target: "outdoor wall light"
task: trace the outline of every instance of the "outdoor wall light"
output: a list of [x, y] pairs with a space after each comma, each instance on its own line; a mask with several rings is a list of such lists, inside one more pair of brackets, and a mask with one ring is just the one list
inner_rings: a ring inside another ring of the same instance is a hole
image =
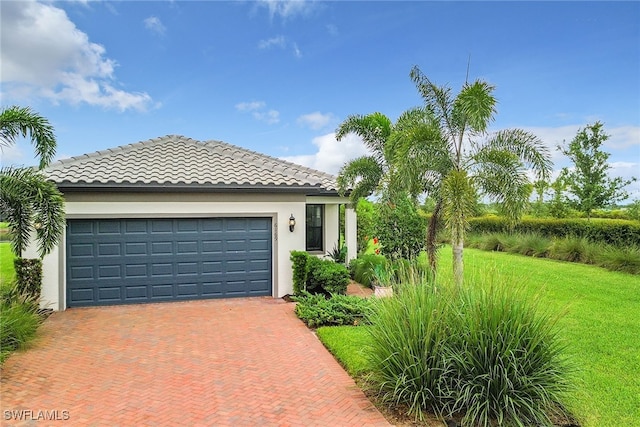
[[294, 217], [292, 213], [289, 219], [289, 228], [290, 232], [293, 232], [295, 227], [296, 222]]

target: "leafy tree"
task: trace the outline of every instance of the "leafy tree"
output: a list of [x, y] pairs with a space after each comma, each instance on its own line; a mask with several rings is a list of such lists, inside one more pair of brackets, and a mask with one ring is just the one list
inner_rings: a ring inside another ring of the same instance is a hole
[[550, 215], [556, 218], [566, 218], [569, 214], [569, 207], [564, 196], [567, 186], [566, 180], [562, 173], [551, 183], [550, 187], [553, 191], [551, 200], [549, 202], [549, 211]]
[[496, 100], [493, 94], [494, 87], [479, 79], [471, 83], [466, 82], [458, 93], [454, 95], [449, 87], [435, 85], [417, 67], [413, 67], [410, 75], [424, 101], [424, 107], [409, 110], [399, 120], [404, 126], [399, 126], [389, 139], [389, 143], [399, 175], [412, 191], [418, 189], [437, 200], [432, 220], [435, 225], [441, 214], [451, 235], [454, 276], [459, 286], [463, 283], [463, 246], [468, 217], [472, 214], [480, 195], [484, 195], [501, 204], [502, 211], [512, 220], [516, 220], [521, 214], [528, 201], [530, 190], [527, 167], [531, 168], [539, 179], [547, 179], [551, 169], [550, 156], [542, 141], [532, 134], [519, 129], [502, 130], [488, 136], [488, 126], [494, 119]]
[[603, 130], [603, 125], [600, 121], [588, 126], [583, 129], [579, 129], [575, 138], [565, 147], [558, 147], [561, 152], [567, 156], [574, 163], [574, 168], [564, 168], [562, 172], [567, 183], [567, 190], [572, 195], [571, 204], [590, 218], [592, 210], [610, 206], [629, 197], [624, 187], [637, 179], [623, 180], [620, 176], [613, 179], [608, 177], [608, 172], [611, 167], [607, 162], [610, 154], [601, 150], [601, 146], [609, 137]]
[[[64, 227], [64, 200], [57, 187], [38, 171], [31, 168], [9, 168], [0, 169], [0, 207], [8, 222], [12, 239], [11, 243], [12, 251], [20, 257], [27, 246], [31, 233], [35, 230], [39, 253], [41, 257], [50, 252], [60, 240]], [[30, 108], [13, 106], [0, 110], [0, 146], [10, 146], [15, 144], [18, 137], [29, 137], [40, 160], [39, 165], [40, 169], [47, 166], [55, 154], [56, 142], [52, 127], [47, 119], [34, 112]]]
[[417, 257], [424, 248], [425, 242], [426, 225], [425, 218], [421, 216], [415, 203], [406, 193], [391, 194], [380, 203], [374, 226], [376, 235], [380, 240], [382, 253], [390, 259], [412, 259]]

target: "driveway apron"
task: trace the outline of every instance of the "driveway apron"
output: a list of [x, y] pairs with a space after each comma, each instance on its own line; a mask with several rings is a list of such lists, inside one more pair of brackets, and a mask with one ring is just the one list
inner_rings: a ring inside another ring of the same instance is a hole
[[271, 298], [240, 298], [231, 299], [73, 309], [52, 314], [40, 329], [38, 339], [28, 350], [15, 353], [6, 361], [1, 372], [0, 389], [1, 425], [148, 426], [179, 425], [194, 426], [385, 426], [389, 424], [313, 334], [294, 316], [294, 304]]

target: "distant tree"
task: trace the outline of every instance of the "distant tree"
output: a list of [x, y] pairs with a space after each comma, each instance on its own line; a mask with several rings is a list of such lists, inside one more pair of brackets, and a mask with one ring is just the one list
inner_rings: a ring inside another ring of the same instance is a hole
[[579, 130], [575, 138], [566, 147], [558, 146], [559, 150], [568, 157], [574, 163], [574, 168], [564, 168], [563, 172], [567, 185], [567, 191], [572, 196], [570, 200], [572, 205], [590, 218], [592, 210], [610, 206], [627, 198], [628, 194], [623, 188], [637, 179], [625, 180], [620, 177], [609, 179], [608, 172], [611, 167], [608, 163], [609, 153], [602, 151], [601, 146], [610, 137], [603, 132], [603, 125], [600, 121]]
[[552, 194], [551, 199], [548, 203], [549, 214], [553, 217], [558, 218], [566, 218], [569, 214], [570, 209], [565, 195], [564, 194], [567, 187], [566, 180], [562, 172], [551, 184]]

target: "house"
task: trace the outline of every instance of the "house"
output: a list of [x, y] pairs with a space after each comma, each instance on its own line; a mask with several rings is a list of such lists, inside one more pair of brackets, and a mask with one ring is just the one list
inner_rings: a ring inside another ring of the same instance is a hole
[[[337, 244], [339, 239], [339, 207], [349, 200], [338, 195], [334, 176], [218, 141], [201, 142], [181, 136], [172, 135], [58, 161], [43, 171], [64, 193], [67, 224], [61, 243], [43, 259], [42, 304], [57, 311], [72, 307], [247, 296], [266, 296], [281, 297], [292, 292], [291, 250], [305, 250], [322, 256]], [[356, 256], [356, 220], [354, 210], [347, 204], [345, 218], [345, 236], [349, 259]], [[26, 257], [35, 256], [35, 247], [30, 247]]]

